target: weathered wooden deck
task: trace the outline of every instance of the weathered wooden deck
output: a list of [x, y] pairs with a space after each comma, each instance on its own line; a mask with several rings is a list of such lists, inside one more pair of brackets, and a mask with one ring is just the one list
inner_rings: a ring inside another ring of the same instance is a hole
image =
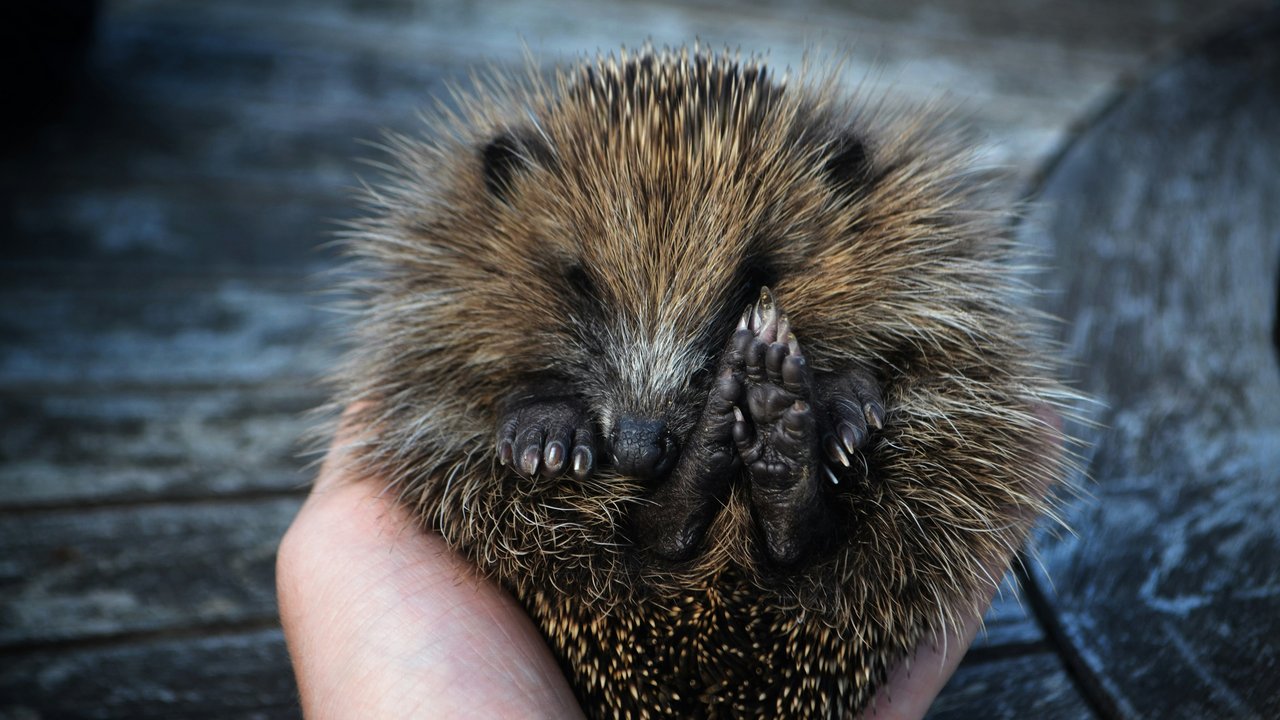
[[[319, 0], [314, 2], [122, 0], [104, 6], [83, 76], [58, 114], [16, 138], [0, 161], [0, 543], [0, 718], [298, 717], [299, 711], [274, 607], [274, 548], [300, 502], [309, 476], [297, 448], [304, 412], [322, 399], [316, 381], [336, 355], [315, 273], [333, 263], [323, 244], [348, 209], [363, 139], [418, 126], [414, 113], [478, 63], [519, 61], [523, 43], [547, 61], [622, 44], [704, 42], [770, 50], [775, 63], [797, 63], [809, 44], [848, 53], [849, 77], [922, 100], [948, 94], [993, 142], [990, 158], [1011, 168], [1011, 195], [1042, 184], [1046, 195], [1068, 202], [1103, 169], [1065, 156], [1065, 180], [1040, 181], [1059, 147], [1092, 128], [1098, 109], [1205, 34], [1245, 17], [1258, 0], [1210, 4], [1176, 0], [1032, 4], [1011, 0], [967, 0], [949, 5], [872, 0], [851, 8], [813, 1], [781, 8], [759, 3], [654, 1], [608, 6], [581, 0], [554, 4]], [[1074, 581], [1102, 551], [1083, 542], [1047, 545], [1048, 572], [1077, 573], [1061, 594], [1032, 594], [1051, 633], [1033, 615], [1013, 580], [987, 616], [987, 629], [933, 709], [935, 717], [1086, 718], [1104, 714], [1172, 716], [1151, 710], [1152, 687], [1177, 687], [1190, 672], [1210, 699], [1189, 716], [1277, 713], [1275, 686], [1257, 688], [1257, 665], [1231, 659], [1232, 637], [1170, 632], [1189, 616], [1113, 612], [1104, 628], [1138, 634], [1155, 627], [1163, 645], [1107, 641], [1089, 621], [1090, 600], [1116, 589]], [[1146, 675], [1139, 688], [1106, 678], [1117, 654], [1163, 652], [1180, 637], [1178, 675]], [[1045, 209], [1037, 239], [1068, 262], [1114, 263], [1079, 249], [1109, 247], [1101, 240], [1058, 252], [1071, 222]], [[1277, 569], [1259, 565], [1238, 612], [1263, 615], [1276, 631]], [[1254, 633], [1240, 652], [1278, 667], [1276, 633], [1240, 617], [1228, 630]], [[1144, 562], [1178, 563], [1162, 548], [1113, 554], [1106, 572], [1122, 578]], [[1098, 218], [1090, 238], [1113, 238], [1133, 229]], [[1276, 428], [1262, 399], [1254, 399], [1254, 427]], [[1096, 508], [1074, 513], [1083, 528], [1105, 525]], [[1236, 535], [1189, 533], [1198, 542], [1244, 542]], [[1124, 541], [1173, 544], [1148, 522], [1149, 535]], [[1190, 600], [1200, 620], [1220, 595]], [[1277, 459], [1270, 435], [1247, 440]], [[1073, 318], [1072, 293], [1098, 290], [1062, 281]], [[1112, 388], [1094, 376], [1085, 386], [1106, 396]], [[1105, 137], [1094, 144], [1123, 151], [1127, 143]], [[1264, 554], [1231, 558], [1276, 559], [1274, 536]], [[1214, 170], [1208, 160], [1168, 171]], [[1239, 367], [1241, 386], [1262, 362]], [[1235, 67], [1236, 81], [1247, 89], [1250, 70]], [[1138, 108], [1132, 122], [1151, 122], [1151, 109]], [[1265, 75], [1274, 102], [1280, 83]], [[1110, 445], [1114, 464], [1127, 457]]]

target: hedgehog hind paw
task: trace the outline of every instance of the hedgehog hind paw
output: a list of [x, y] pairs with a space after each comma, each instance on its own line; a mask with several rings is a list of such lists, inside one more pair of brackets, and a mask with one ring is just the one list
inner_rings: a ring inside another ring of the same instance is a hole
[[738, 362], [745, 386], [745, 410], [738, 408], [733, 433], [734, 443], [747, 470], [752, 508], [768, 559], [777, 565], [797, 565], [829, 530], [830, 509], [822, 488], [819, 415], [811, 401], [815, 382], [798, 338], [791, 332], [789, 319], [770, 292], [765, 289], [734, 337], [731, 356]]
[[[642, 545], [658, 557], [669, 562], [685, 561], [696, 555], [702, 544], [708, 528], [722, 505], [730, 483], [741, 471], [740, 459], [731, 439], [738, 406], [742, 401], [743, 380], [739, 363], [735, 366], [737, 334], [721, 360], [719, 373], [709, 392], [698, 427], [670, 475], [651, 490], [644, 503], [633, 512], [632, 520]], [[742, 328], [738, 334], [749, 336], [750, 332]]]

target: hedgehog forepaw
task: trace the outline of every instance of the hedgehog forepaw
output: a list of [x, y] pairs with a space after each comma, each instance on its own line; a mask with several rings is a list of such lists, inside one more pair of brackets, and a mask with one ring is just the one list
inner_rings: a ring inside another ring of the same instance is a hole
[[828, 429], [822, 441], [824, 453], [832, 466], [850, 468], [852, 459], [868, 444], [873, 433], [883, 429], [886, 418], [883, 396], [879, 381], [869, 372], [858, 368], [843, 372], [827, 374], [817, 378], [815, 384], [817, 400], [826, 409]]
[[509, 403], [504, 418], [499, 425], [497, 444], [499, 462], [526, 477], [557, 477], [568, 471], [581, 480], [587, 478], [593, 470], [595, 461], [594, 430], [583, 402], [575, 397], [523, 397]]

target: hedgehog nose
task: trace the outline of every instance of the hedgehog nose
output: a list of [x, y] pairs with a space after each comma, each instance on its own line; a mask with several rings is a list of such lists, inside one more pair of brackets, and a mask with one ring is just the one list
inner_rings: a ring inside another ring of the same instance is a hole
[[663, 477], [669, 472], [678, 453], [678, 443], [662, 421], [623, 416], [617, 420], [610, 438], [616, 471], [621, 474], [633, 476], [648, 480]]

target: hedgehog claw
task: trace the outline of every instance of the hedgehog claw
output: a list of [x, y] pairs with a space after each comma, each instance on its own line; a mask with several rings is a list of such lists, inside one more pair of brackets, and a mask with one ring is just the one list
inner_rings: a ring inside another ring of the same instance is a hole
[[562, 468], [565, 454], [564, 445], [558, 441], [552, 441], [547, 443], [544, 452], [544, 459], [545, 467], [550, 473], [555, 474]]
[[816, 388], [818, 396], [825, 400], [830, 424], [835, 430], [846, 453], [850, 455], [865, 448], [874, 432], [882, 431], [885, 426], [886, 414], [878, 381], [868, 372], [858, 369], [841, 373], [832, 373], [818, 378]]
[[838, 427], [837, 431], [844, 449], [846, 453], [853, 454], [862, 444], [865, 437], [865, 433], [860, 431], [852, 425], [847, 422], [841, 422]]
[[878, 430], [883, 430], [884, 409], [876, 403], [866, 402], [863, 407], [865, 417], [868, 424]]
[[828, 457], [832, 462], [837, 463], [847, 468], [850, 467], [849, 459], [844, 448], [842, 448], [837, 440], [834, 436], [827, 436], [825, 440], [825, 447]]
[[526, 475], [531, 477], [536, 474], [541, 462], [541, 452], [538, 446], [534, 445], [528, 447], [523, 451], [520, 464], [521, 471]]
[[752, 320], [750, 328], [758, 337], [761, 341], [767, 344], [772, 343], [778, 335], [778, 327], [781, 319], [777, 304], [769, 288], [763, 287], [759, 298], [755, 304], [752, 314]]
[[832, 471], [830, 467], [823, 463], [823, 469], [828, 478], [833, 485], [838, 485], [840, 481], [836, 474]]
[[790, 332], [790, 322], [788, 317], [784, 313], [779, 320], [775, 342], [784, 344], [790, 350], [798, 350], [798, 343], [795, 343]]
[[573, 464], [572, 471], [574, 476], [580, 480], [585, 480], [589, 475], [592, 469], [593, 461], [593, 454], [589, 447], [581, 445], [575, 448], [573, 455]]

